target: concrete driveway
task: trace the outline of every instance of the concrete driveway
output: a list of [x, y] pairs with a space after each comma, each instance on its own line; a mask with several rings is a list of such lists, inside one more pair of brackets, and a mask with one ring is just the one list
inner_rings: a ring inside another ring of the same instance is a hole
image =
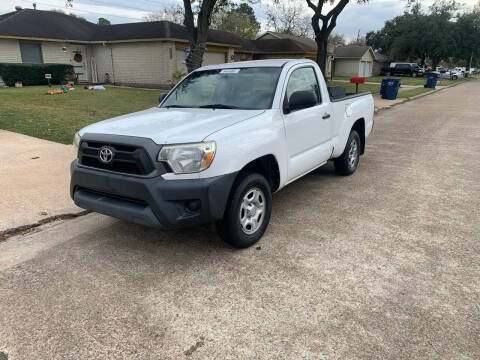
[[45, 228], [35, 233], [0, 243], [0, 349], [12, 359], [267, 359], [479, 359], [480, 353], [480, 128], [478, 104], [480, 83], [476, 80], [379, 113], [358, 172], [349, 178], [335, 176], [330, 164], [283, 190], [274, 197], [274, 212], [268, 232], [256, 248], [239, 251], [227, 247], [207, 228], [162, 232], [92, 214]]
[[3, 130], [0, 130], [0, 184], [1, 188], [0, 205], [0, 233], [9, 229], [16, 228], [20, 226], [33, 224], [50, 217], [70, 213], [76, 213], [81, 211], [68, 196], [70, 178], [69, 165], [76, 155], [76, 150], [73, 145], [65, 145]]

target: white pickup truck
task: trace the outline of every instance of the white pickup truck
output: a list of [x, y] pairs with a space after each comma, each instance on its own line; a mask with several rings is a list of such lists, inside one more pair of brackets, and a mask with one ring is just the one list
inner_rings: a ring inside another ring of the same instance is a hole
[[78, 158], [71, 165], [71, 196], [79, 207], [140, 224], [165, 229], [186, 226], [214, 223], [222, 239], [236, 247], [242, 248], [249, 247], [260, 239], [268, 226], [272, 209], [272, 194], [332, 159], [338, 174], [349, 175], [354, 173], [365, 148], [365, 141], [373, 127], [374, 103], [371, 93], [346, 94], [343, 88], [328, 88], [317, 64], [309, 60], [297, 60], [266, 60], [223, 64], [203, 67], [191, 73], [168, 93], [161, 96], [158, 107], [96, 123], [81, 129], [75, 136], [74, 143], [78, 148]]

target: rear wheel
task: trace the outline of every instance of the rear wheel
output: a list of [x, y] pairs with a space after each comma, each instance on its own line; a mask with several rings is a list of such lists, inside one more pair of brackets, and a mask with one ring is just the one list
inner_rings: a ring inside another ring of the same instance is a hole
[[334, 164], [335, 170], [338, 174], [346, 176], [352, 175], [356, 170], [358, 166], [360, 156], [361, 142], [360, 136], [356, 130], [352, 130], [350, 134], [343, 154], [338, 158], [334, 160]]
[[271, 190], [268, 181], [262, 176], [256, 173], [248, 172], [240, 174], [232, 190], [232, 193], [223, 219], [217, 223], [217, 230], [221, 238], [226, 242], [237, 248], [247, 248], [258, 242], [263, 235], [268, 225], [270, 219], [272, 207], [271, 200]]

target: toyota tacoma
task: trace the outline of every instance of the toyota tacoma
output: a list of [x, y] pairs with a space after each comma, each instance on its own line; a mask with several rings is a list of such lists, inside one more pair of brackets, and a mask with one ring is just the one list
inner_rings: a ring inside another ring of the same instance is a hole
[[82, 129], [75, 135], [74, 143], [78, 148], [78, 157], [71, 165], [71, 197], [79, 207], [142, 225], [165, 229], [214, 223], [223, 240], [238, 248], [250, 247], [260, 239], [268, 226], [272, 210], [272, 194], [333, 159], [336, 172], [341, 175], [350, 175], [355, 172], [365, 148], [365, 142], [373, 127], [374, 103], [371, 93], [346, 93], [344, 88], [327, 86], [320, 68], [312, 60], [296, 60], [268, 60], [231, 63], [203, 67], [189, 74], [167, 94], [163, 94], [157, 107], [92, 124]]

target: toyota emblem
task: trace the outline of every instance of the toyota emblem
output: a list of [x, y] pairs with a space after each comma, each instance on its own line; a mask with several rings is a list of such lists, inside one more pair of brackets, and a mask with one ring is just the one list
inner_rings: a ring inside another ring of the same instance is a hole
[[99, 158], [102, 163], [108, 164], [112, 162], [114, 155], [113, 151], [111, 148], [107, 147], [102, 147], [100, 150], [99, 154]]

